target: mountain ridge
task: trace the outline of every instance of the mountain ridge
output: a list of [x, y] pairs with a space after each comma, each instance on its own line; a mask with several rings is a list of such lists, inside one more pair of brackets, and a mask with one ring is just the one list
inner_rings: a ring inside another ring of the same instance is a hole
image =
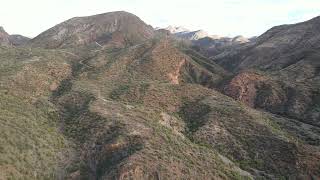
[[103, 45], [108, 43], [117, 46], [125, 46], [129, 43], [130, 44], [134, 44], [140, 42], [153, 36], [153, 28], [150, 26], [145, 24], [141, 19], [134, 15], [130, 13], [122, 11], [100, 14], [92, 16], [78, 17], [72, 18], [62, 23], [57, 25], [42, 33], [30, 41], [33, 46], [38, 46], [42, 47], [44, 43], [46, 48], [68, 47], [76, 45], [85, 45], [96, 42]]
[[[226, 86], [227, 94], [237, 99], [241, 99], [241, 96], [249, 96], [255, 103], [250, 106], [268, 109], [272, 112], [284, 115], [288, 117], [299, 119], [302, 121], [318, 126], [320, 117], [317, 111], [319, 91], [319, 53], [317, 53], [320, 47], [320, 40], [319, 31], [320, 19], [317, 17], [308, 21], [291, 25], [276, 26], [260, 36], [256, 38], [255, 42], [249, 44], [234, 50], [227, 51], [217, 56], [213, 57], [213, 61], [230, 71], [235, 73], [235, 79], [239, 84], [247, 75], [247, 71], [257, 71], [261, 72], [259, 78], [243, 86], [236, 85], [231, 82], [230, 86]], [[241, 92], [234, 88], [244, 88], [253, 90], [263, 92], [260, 97], [246, 92]], [[229, 90], [231, 85], [232, 92]]]

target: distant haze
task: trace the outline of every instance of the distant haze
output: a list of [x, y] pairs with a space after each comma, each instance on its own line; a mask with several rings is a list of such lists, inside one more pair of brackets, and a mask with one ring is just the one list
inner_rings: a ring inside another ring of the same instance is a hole
[[2, 0], [0, 10], [0, 26], [3, 26], [8, 33], [13, 34], [21, 34], [30, 37], [34, 37], [45, 30], [63, 21], [76, 16], [85, 16], [114, 11], [124, 10], [132, 13], [138, 16], [147, 23], [155, 27], [166, 27], [169, 25], [182, 26], [191, 30], [203, 29], [210, 33], [225, 36], [235, 36], [240, 34], [248, 37], [259, 35], [270, 28], [277, 25], [294, 23], [307, 20], [313, 17], [320, 15], [320, 0], [196, 0], [198, 1], [190, 0], [118, 0], [54, 0], [30, 0], [26, 1], [16, 0]]

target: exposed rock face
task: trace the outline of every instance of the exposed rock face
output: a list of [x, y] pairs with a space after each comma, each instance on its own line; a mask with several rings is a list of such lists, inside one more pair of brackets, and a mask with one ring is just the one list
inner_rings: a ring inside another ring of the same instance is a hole
[[168, 74], [169, 78], [171, 81], [171, 83], [175, 84], [179, 84], [179, 78], [181, 71], [180, 73], [181, 69], [181, 68], [185, 63], [187, 61], [183, 60], [179, 62], [178, 66], [177, 66], [175, 71], [171, 72]]
[[294, 85], [285, 83], [280, 81], [273, 77], [249, 71], [250, 72], [242, 72], [233, 77], [223, 88], [223, 92], [227, 95], [246, 104], [247, 105], [254, 108], [262, 108], [267, 110], [273, 113], [278, 114], [297, 119], [304, 122], [318, 126], [320, 125], [318, 119], [320, 114], [314, 109], [319, 106], [317, 105], [319, 102], [319, 95], [318, 91], [312, 88], [309, 88], [303, 85]]
[[30, 43], [34, 46], [49, 48], [53, 48], [74, 47], [81, 45], [87, 45], [91, 43], [97, 43], [101, 45], [105, 45], [107, 44], [122, 47], [120, 46], [124, 46], [136, 44], [141, 42], [152, 37], [154, 32], [152, 27], [147, 25], [135, 15], [125, 12], [114, 12], [92, 16], [84, 17], [79, 17], [73, 18], [58, 25], [42, 33], [33, 39]]
[[5, 46], [10, 46], [11, 44], [9, 38], [9, 34], [3, 29], [4, 28], [0, 26], [0, 45]]
[[230, 74], [218, 65], [215, 63], [211, 61], [202, 55], [191, 49], [189, 49], [184, 52], [191, 58], [190, 60], [185, 63], [181, 72], [181, 81], [185, 82], [186, 83], [193, 83], [200, 84], [203, 86], [210, 88], [214, 88], [218, 86], [226, 77], [230, 76]]
[[248, 72], [244, 72], [239, 74], [232, 79], [224, 89], [225, 94], [246, 104], [251, 107], [255, 107], [255, 101], [257, 94], [257, 87], [264, 81], [266, 81], [266, 78], [255, 73]]

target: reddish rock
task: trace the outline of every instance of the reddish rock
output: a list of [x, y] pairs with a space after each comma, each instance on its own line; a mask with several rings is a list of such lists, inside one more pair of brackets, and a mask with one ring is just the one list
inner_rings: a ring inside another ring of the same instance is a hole
[[253, 72], [242, 72], [236, 76], [225, 86], [223, 90], [225, 94], [233, 98], [242, 102], [251, 107], [255, 107], [255, 101], [257, 94], [257, 90], [258, 92], [257, 86], [267, 80], [267, 78], [263, 76]]

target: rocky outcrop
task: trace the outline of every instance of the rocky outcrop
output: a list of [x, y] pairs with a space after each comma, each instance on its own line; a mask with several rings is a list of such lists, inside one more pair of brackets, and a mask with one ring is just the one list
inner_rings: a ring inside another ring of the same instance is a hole
[[5, 46], [10, 46], [11, 44], [9, 38], [9, 34], [3, 29], [4, 28], [0, 26], [0, 45]]
[[253, 108], [260, 108], [265, 109], [273, 113], [282, 115], [293, 118], [298, 119], [304, 122], [318, 126], [320, 125], [318, 120], [316, 119], [320, 117], [316, 109], [318, 103], [319, 93], [309, 88], [302, 86], [295, 86], [278, 81], [273, 77], [261, 74], [251, 71], [247, 71], [239, 73], [235, 76], [223, 86], [223, 93], [235, 99], [240, 101], [249, 106]]
[[183, 58], [183, 60], [179, 62], [179, 63], [174, 71], [169, 73], [168, 76], [172, 84], [179, 84], [179, 78], [181, 71], [180, 73], [181, 69], [181, 68], [185, 63], [186, 62]]
[[272, 78], [257, 72], [251, 71], [245, 71], [240, 73], [235, 76], [223, 86], [223, 93], [253, 108], [264, 108], [269, 110], [275, 113], [285, 113], [284, 107], [288, 99], [288, 95], [285, 87], [276, 81], [272, 80]]
[[258, 86], [259, 86], [267, 80], [266, 78], [258, 74], [251, 72], [243, 72], [234, 77], [224, 88], [223, 90], [225, 94], [231, 97], [242, 102], [251, 107], [255, 107], [255, 101], [257, 96]]

